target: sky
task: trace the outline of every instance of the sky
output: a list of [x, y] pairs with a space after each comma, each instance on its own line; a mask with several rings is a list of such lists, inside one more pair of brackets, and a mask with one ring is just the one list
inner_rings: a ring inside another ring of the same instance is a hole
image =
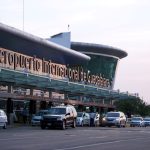
[[29, 33], [42, 38], [47, 38], [55, 34], [62, 32], [66, 32], [71, 31], [71, 41], [82, 42], [101, 44], [111, 46], [124, 50], [128, 53], [128, 56], [120, 60], [118, 66], [114, 90], [120, 89], [121, 92], [138, 93], [140, 97], [148, 104], [150, 104], [150, 36], [150, 0], [0, 0], [0, 22], [5, 24], [11, 26]]

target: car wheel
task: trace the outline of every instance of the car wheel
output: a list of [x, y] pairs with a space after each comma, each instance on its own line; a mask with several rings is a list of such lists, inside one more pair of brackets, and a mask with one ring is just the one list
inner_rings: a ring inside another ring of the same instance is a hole
[[61, 129], [64, 130], [66, 129], [66, 124], [64, 120], [62, 123], [62, 125]]
[[76, 126], [76, 121], [74, 119], [73, 122], [72, 128], [75, 128]]
[[6, 123], [4, 123], [3, 129], [6, 129], [7, 127]]

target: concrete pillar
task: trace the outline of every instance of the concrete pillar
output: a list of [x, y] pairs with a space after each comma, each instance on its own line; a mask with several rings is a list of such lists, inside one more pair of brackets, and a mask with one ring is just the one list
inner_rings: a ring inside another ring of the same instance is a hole
[[12, 85], [8, 85], [8, 93], [13, 93], [13, 86]]
[[103, 98], [102, 103], [105, 104], [105, 100]]
[[29, 114], [35, 114], [36, 112], [36, 101], [34, 100], [30, 100], [29, 105]]
[[69, 99], [68, 94], [69, 93], [65, 93], [64, 96], [65, 100], [68, 100]]
[[94, 106], [90, 106], [89, 110], [90, 108], [90, 112], [94, 112], [95, 110]]
[[41, 101], [40, 104], [40, 109], [46, 109], [47, 106], [46, 101]]
[[49, 101], [48, 106], [48, 108], [51, 108], [53, 106], [53, 102]]
[[110, 99], [110, 105], [112, 105], [112, 99]]
[[52, 99], [52, 91], [49, 91], [49, 98]]
[[77, 111], [82, 112], [84, 111], [84, 106], [82, 105], [78, 105], [77, 110]]
[[13, 117], [13, 102], [11, 98], [9, 98], [8, 97], [6, 106], [7, 110], [8, 122], [9, 125], [13, 125], [14, 122]]
[[[13, 114], [13, 102], [11, 98], [8, 98], [7, 103], [7, 109], [8, 123], [9, 125], [13, 125], [14, 121], [13, 117], [14, 119]], [[12, 85], [8, 85], [8, 93], [13, 93], [13, 86]]]
[[32, 116], [36, 113], [36, 101], [34, 100], [30, 100], [29, 103], [29, 115], [27, 119], [27, 122], [30, 123], [31, 121]]
[[96, 107], [96, 113], [97, 111], [100, 115], [100, 107]]
[[30, 89], [30, 95], [33, 96], [34, 90], [35, 89]]
[[108, 108], [108, 113], [110, 111], [114, 111], [114, 108]]
[[82, 101], [83, 99], [83, 97], [81, 96], [79, 96], [79, 101]]
[[100, 110], [100, 111], [101, 116], [104, 112], [104, 107], [101, 107]]

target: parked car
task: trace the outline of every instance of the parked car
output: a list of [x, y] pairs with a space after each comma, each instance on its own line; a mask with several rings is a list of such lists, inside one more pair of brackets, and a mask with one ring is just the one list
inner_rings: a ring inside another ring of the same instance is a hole
[[131, 118], [130, 127], [136, 127], [134, 126], [143, 127], [144, 126], [144, 122], [142, 117], [133, 117]]
[[67, 106], [59, 106], [53, 107], [48, 110], [48, 114], [44, 115], [43, 116], [41, 120], [41, 128], [44, 129], [47, 127], [59, 127], [64, 130], [66, 127], [70, 126], [74, 128], [76, 127], [76, 122], [77, 114], [76, 110], [73, 106], [69, 105], [65, 105]]
[[144, 125], [145, 127], [150, 126], [150, 117], [146, 117], [142, 120], [144, 121]]
[[76, 123], [77, 126], [82, 126], [86, 125], [90, 126], [90, 115], [88, 113], [84, 112], [77, 112], [77, 116]]
[[110, 126], [125, 127], [126, 125], [126, 117], [124, 113], [119, 111], [117, 112], [107, 112], [105, 119], [104, 117], [106, 125], [106, 126]]
[[7, 123], [8, 119], [7, 121], [7, 116], [5, 112], [3, 111], [5, 110], [0, 109], [0, 127], [4, 127], [2, 128], [5, 129], [7, 128]]
[[48, 110], [42, 110], [38, 111], [35, 115], [32, 116], [31, 123], [32, 126], [39, 125], [40, 125], [40, 122], [43, 116], [44, 115], [48, 113]]
[[100, 115], [98, 113], [92, 112], [90, 114], [89, 112], [90, 118], [90, 126], [99, 126], [100, 122]]

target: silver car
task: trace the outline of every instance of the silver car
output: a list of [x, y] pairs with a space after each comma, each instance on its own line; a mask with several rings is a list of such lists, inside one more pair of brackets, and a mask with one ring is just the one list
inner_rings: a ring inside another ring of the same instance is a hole
[[133, 117], [132, 119], [131, 117], [130, 127], [135, 127], [135, 126], [139, 127], [143, 127], [144, 126], [144, 122], [142, 117]]
[[76, 123], [77, 126], [83, 126], [87, 125], [90, 126], [90, 115], [88, 113], [84, 112], [77, 112], [77, 116]]
[[3, 127], [3, 129], [6, 129], [7, 125], [7, 117], [6, 113], [2, 110], [0, 108], [0, 127]]
[[48, 113], [48, 110], [41, 110], [35, 114], [32, 118], [31, 121], [31, 125], [33, 125], [31, 126], [40, 125], [40, 122], [42, 118], [42, 116]]
[[106, 125], [109, 126], [110, 126], [125, 127], [126, 125], [126, 117], [124, 113], [119, 111], [115, 112], [107, 112], [105, 119], [106, 121]]
[[150, 117], [146, 117], [142, 120], [144, 121], [144, 125], [145, 127], [150, 126]]

